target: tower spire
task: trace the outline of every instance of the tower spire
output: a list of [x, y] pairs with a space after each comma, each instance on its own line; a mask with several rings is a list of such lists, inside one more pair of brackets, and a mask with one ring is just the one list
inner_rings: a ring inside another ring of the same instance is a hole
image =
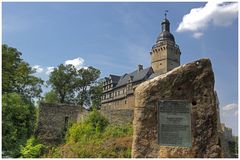
[[163, 20], [161, 24], [162, 26], [162, 32], [165, 31], [170, 32], [170, 23], [167, 18], [167, 13], [170, 11], [166, 10], [165, 9], [165, 14], [164, 12], [165, 18]]
[[165, 14], [165, 20], [168, 12], [168, 11], [169, 10], [165, 10], [164, 16]]

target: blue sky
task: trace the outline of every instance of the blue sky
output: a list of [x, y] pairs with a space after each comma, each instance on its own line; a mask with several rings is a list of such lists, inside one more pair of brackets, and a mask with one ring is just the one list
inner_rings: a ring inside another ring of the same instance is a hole
[[169, 3], [158, 2], [152, 3], [54, 3], [47, 2], [35, 3], [8, 3], [4, 2], [2, 6], [3, 14], [3, 43], [16, 48], [23, 53], [23, 59], [38, 70], [36, 75], [46, 80], [51, 69], [62, 63], [68, 64], [71, 63], [78, 67], [93, 66], [100, 69], [102, 73], [102, 77], [112, 74], [121, 75], [125, 73], [131, 72], [136, 69], [138, 64], [142, 64], [146, 67], [150, 66], [150, 49], [154, 44], [158, 35], [161, 31], [161, 22], [164, 16], [164, 10], [169, 9], [168, 18], [171, 24], [171, 31], [175, 38], [176, 42], [180, 47], [182, 53], [181, 58], [181, 65], [198, 59], [207, 57], [211, 59], [215, 76], [215, 86], [219, 96], [221, 112], [221, 121], [233, 129], [233, 133], [237, 135], [238, 97], [238, 21], [236, 8], [234, 4], [194, 3], [187, 2]]

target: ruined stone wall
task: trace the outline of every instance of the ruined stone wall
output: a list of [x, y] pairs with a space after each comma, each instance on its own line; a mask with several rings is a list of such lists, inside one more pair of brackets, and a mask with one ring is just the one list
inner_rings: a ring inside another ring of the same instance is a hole
[[83, 120], [85, 115], [88, 114], [86, 110], [80, 106], [74, 106], [62, 104], [41, 103], [39, 107], [39, 111], [38, 122], [36, 133], [38, 135], [39, 139], [43, 141], [44, 143], [55, 144], [60, 143], [63, 139], [65, 135], [66, 128], [69, 122], [74, 122]]
[[[214, 92], [214, 72], [213, 74], [211, 63], [209, 59], [202, 59], [176, 68], [171, 71], [140, 84], [135, 91], [135, 103], [133, 125], [133, 134], [132, 157], [135, 158], [139, 157], [166, 158], [188, 158], [192, 157], [205, 158], [212, 158], [223, 157], [220, 139], [218, 132], [218, 116], [216, 108], [216, 98]], [[158, 124], [157, 113], [157, 102], [160, 100], [186, 100], [192, 103], [191, 112], [191, 132], [192, 145], [191, 147], [171, 146], [161, 146], [158, 144], [157, 135], [158, 131], [157, 128]]]

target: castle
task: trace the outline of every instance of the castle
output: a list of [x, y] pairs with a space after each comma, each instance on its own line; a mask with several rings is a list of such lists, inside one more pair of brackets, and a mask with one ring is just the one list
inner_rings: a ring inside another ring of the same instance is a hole
[[[151, 61], [151, 67], [145, 68], [139, 64], [137, 70], [121, 76], [115, 75], [110, 75], [109, 77], [105, 77], [103, 88], [103, 93], [101, 101], [102, 105], [99, 111], [108, 118], [111, 124], [119, 125], [120, 124], [132, 124], [136, 111], [134, 111], [135, 101], [135, 97], [134, 92], [137, 86], [138, 86], [143, 82], [165, 73], [179, 66], [180, 66], [180, 57], [181, 53], [179, 48], [175, 41], [174, 37], [170, 32], [170, 23], [166, 16], [161, 23], [162, 31], [158, 37], [156, 42], [153, 46], [150, 53]], [[58, 144], [63, 142], [67, 127], [68, 122], [82, 122], [88, 114], [88, 111], [81, 106], [73, 106], [66, 104], [53, 104], [41, 103], [39, 109], [38, 123], [36, 133], [41, 141], [47, 144]], [[202, 115], [201, 119], [197, 121], [206, 127], [211, 121], [215, 126], [215, 128], [209, 128], [209, 132], [216, 131], [217, 135], [214, 141], [217, 140], [224, 153], [224, 157], [230, 157], [230, 153], [229, 146], [233, 141], [231, 129], [220, 124], [219, 102], [216, 91], [215, 91], [213, 95], [208, 97], [208, 95], [197, 92], [198, 96], [196, 99], [204, 104], [196, 107], [196, 101], [191, 103], [195, 106], [191, 108], [195, 110], [191, 113], [195, 124], [198, 124], [196, 119], [200, 117], [195, 115]], [[163, 94], [169, 93], [170, 89], [175, 95], [183, 95], [190, 92], [187, 90], [190, 86], [186, 85], [183, 91], [176, 83], [170, 87], [162, 87], [166, 89]], [[199, 128], [194, 133], [193, 137], [199, 136], [204, 139], [206, 136], [200, 136], [202, 133], [206, 133], [204, 126]], [[208, 114], [201, 114], [206, 110], [196, 110], [202, 107], [213, 109], [212, 110], [211, 114], [208, 118], [204, 117]], [[149, 96], [156, 99], [157, 96], [152, 95], [153, 92], [149, 92]], [[197, 86], [204, 91], [209, 87], [201, 88], [206, 85]], [[195, 95], [193, 94], [187, 95], [189, 99]], [[214, 102], [208, 107], [207, 106], [209, 101]], [[210, 83], [212, 87], [214, 83], [212, 79]], [[204, 131], [200, 134], [196, 134], [198, 131]], [[152, 126], [157, 125], [150, 121]], [[202, 79], [200, 83], [207, 82]], [[154, 110], [147, 110], [150, 112], [154, 112]], [[195, 65], [199, 65], [198, 60]], [[146, 121], [146, 117], [142, 120]], [[201, 125], [193, 125], [197, 127]], [[177, 80], [180, 81], [181, 77]], [[194, 67], [190, 68], [194, 70]], [[195, 83], [199, 83], [196, 80]], [[214, 103], [214, 107], [211, 106]], [[206, 141], [200, 141], [199, 143]], [[161, 91], [156, 91], [160, 93]], [[204, 121], [207, 123], [202, 123]]]
[[103, 88], [103, 94], [101, 98], [102, 109], [107, 109], [111, 108], [114, 109], [127, 108], [131, 108], [135, 106], [134, 92], [135, 88], [141, 83], [147, 80], [155, 77], [165, 73], [179, 66], [180, 66], [180, 57], [181, 53], [179, 47], [175, 42], [175, 38], [170, 31], [170, 23], [165, 14], [165, 18], [163, 20], [161, 24], [162, 27], [162, 31], [157, 38], [156, 42], [153, 46], [150, 52], [151, 60], [151, 66], [144, 69], [142, 65], [138, 65], [137, 70], [127, 74], [121, 76], [115, 75], [110, 74], [109, 77], [104, 77]]

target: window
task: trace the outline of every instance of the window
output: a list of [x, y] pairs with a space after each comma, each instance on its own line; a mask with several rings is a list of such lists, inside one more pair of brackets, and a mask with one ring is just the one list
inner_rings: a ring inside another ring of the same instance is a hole
[[68, 122], [69, 117], [65, 117], [65, 124], [69, 123]]
[[66, 116], [64, 120], [65, 120], [64, 125], [64, 135], [67, 130], [68, 125], [69, 121], [69, 117]]

